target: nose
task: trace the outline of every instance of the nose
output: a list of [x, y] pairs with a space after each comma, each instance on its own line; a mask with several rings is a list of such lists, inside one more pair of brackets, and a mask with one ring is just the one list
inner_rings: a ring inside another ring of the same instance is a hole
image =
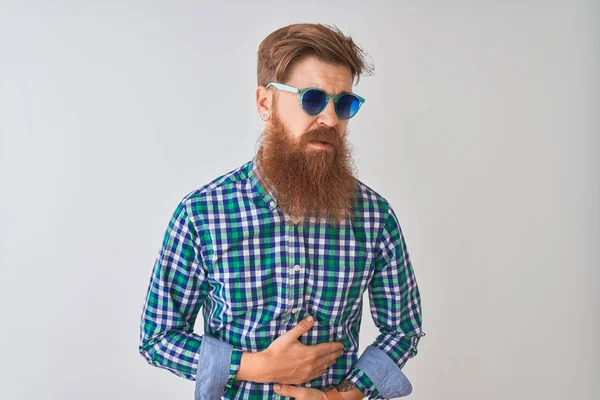
[[325, 108], [318, 116], [318, 120], [319, 124], [324, 124], [330, 127], [334, 127], [338, 124], [339, 120], [335, 112], [334, 103], [334, 99], [328, 99], [328, 102]]

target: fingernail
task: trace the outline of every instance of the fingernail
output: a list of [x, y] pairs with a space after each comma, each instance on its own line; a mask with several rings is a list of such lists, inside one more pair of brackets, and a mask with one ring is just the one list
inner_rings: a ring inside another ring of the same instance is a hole
[[274, 389], [276, 390], [280, 390], [281, 389], [281, 385], [277, 383], [274, 385]]
[[309, 322], [312, 322], [313, 321], [313, 317], [311, 316], [309, 316], [305, 319]]

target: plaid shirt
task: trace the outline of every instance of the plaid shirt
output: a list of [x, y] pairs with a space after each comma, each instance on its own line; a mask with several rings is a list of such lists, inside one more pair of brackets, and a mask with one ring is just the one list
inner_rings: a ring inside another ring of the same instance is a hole
[[[420, 295], [411, 263], [397, 218], [389, 203], [380, 195], [358, 180], [353, 221], [347, 220], [336, 228], [324, 220], [293, 221], [278, 207], [274, 193], [269, 191], [261, 178], [257, 154], [252, 160], [186, 195], [177, 206], [169, 223], [151, 275], [141, 319], [139, 352], [150, 364], [196, 382], [196, 398], [247, 399], [285, 399], [273, 391], [273, 384], [234, 380], [243, 351], [257, 352], [266, 349], [276, 338], [292, 328], [305, 316], [315, 316], [314, 327], [298, 339], [306, 345], [335, 341], [344, 342], [344, 353], [321, 377], [299, 385], [319, 389], [338, 384], [344, 379], [351, 380], [367, 397], [381, 399], [405, 395], [412, 390], [401, 369], [409, 359], [416, 355], [418, 342], [422, 336]], [[373, 320], [380, 333], [359, 359], [358, 355], [363, 293], [368, 289]], [[203, 314], [205, 336], [193, 333], [196, 317], [201, 309]], [[220, 394], [215, 397], [203, 397], [206, 389]], [[223, 367], [210, 366], [211, 362], [227, 366]], [[200, 384], [214, 387], [200, 389]], [[202, 376], [210, 383], [200, 382]], [[207, 350], [210, 342], [214, 351]], [[200, 351], [206, 344], [206, 353]]]

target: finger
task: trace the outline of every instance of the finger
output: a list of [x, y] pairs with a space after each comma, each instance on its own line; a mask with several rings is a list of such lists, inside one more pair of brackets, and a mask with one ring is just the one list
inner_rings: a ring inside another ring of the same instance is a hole
[[288, 336], [293, 339], [297, 339], [303, 334], [309, 331], [312, 327], [314, 322], [314, 318], [312, 316], [308, 316], [302, 320], [297, 324], [290, 330], [286, 332], [283, 336]]
[[344, 354], [344, 350], [337, 350], [337, 351], [329, 353], [318, 358], [318, 361], [323, 363], [336, 362], [336, 360]]
[[323, 361], [319, 363], [318, 368], [328, 368], [336, 363], [338, 358], [344, 353], [340, 351], [340, 352], [336, 353], [332, 353], [329, 355], [323, 358]]
[[314, 350], [315, 351], [317, 356], [320, 357], [325, 356], [329, 354], [334, 353], [338, 351], [343, 350], [344, 346], [345, 345], [341, 342], [326, 342], [328, 343], [323, 343], [311, 346]]
[[313, 380], [321, 377], [325, 374], [328, 368], [329, 367], [327, 367], [318, 371], [310, 377], [309, 378], [307, 381]]
[[[275, 384], [274, 387], [275, 392], [280, 395], [295, 398], [297, 397], [301, 399], [303, 392], [307, 390], [306, 388], [296, 386], [292, 385], [280, 384]], [[279, 385], [279, 390], [278, 388]]]

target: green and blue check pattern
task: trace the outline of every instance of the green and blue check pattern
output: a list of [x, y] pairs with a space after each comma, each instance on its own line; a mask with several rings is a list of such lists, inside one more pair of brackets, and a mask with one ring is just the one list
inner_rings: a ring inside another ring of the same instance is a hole
[[364, 291], [368, 290], [373, 320], [380, 332], [372, 345], [383, 351], [400, 368], [417, 353], [417, 345], [422, 335], [420, 295], [411, 263], [396, 215], [387, 201], [373, 190], [358, 180], [353, 219], [335, 228], [323, 220], [292, 221], [278, 206], [275, 195], [267, 190], [261, 178], [257, 155], [252, 160], [186, 195], [177, 206], [165, 232], [163, 242], [153, 269], [142, 314], [139, 351], [148, 363], [190, 380], [195, 380], [202, 335], [192, 332], [198, 313], [202, 311], [205, 333], [233, 345], [230, 374], [222, 399], [253, 399], [282, 398], [273, 391], [273, 384], [234, 380], [243, 351], [257, 352], [266, 349], [272, 341], [295, 326], [301, 319], [310, 314], [315, 317], [314, 327], [299, 338], [306, 345], [335, 341], [344, 342], [344, 354], [321, 377], [301, 385], [321, 389], [348, 379], [372, 399], [383, 399], [367, 374], [352, 366], [357, 362]]

